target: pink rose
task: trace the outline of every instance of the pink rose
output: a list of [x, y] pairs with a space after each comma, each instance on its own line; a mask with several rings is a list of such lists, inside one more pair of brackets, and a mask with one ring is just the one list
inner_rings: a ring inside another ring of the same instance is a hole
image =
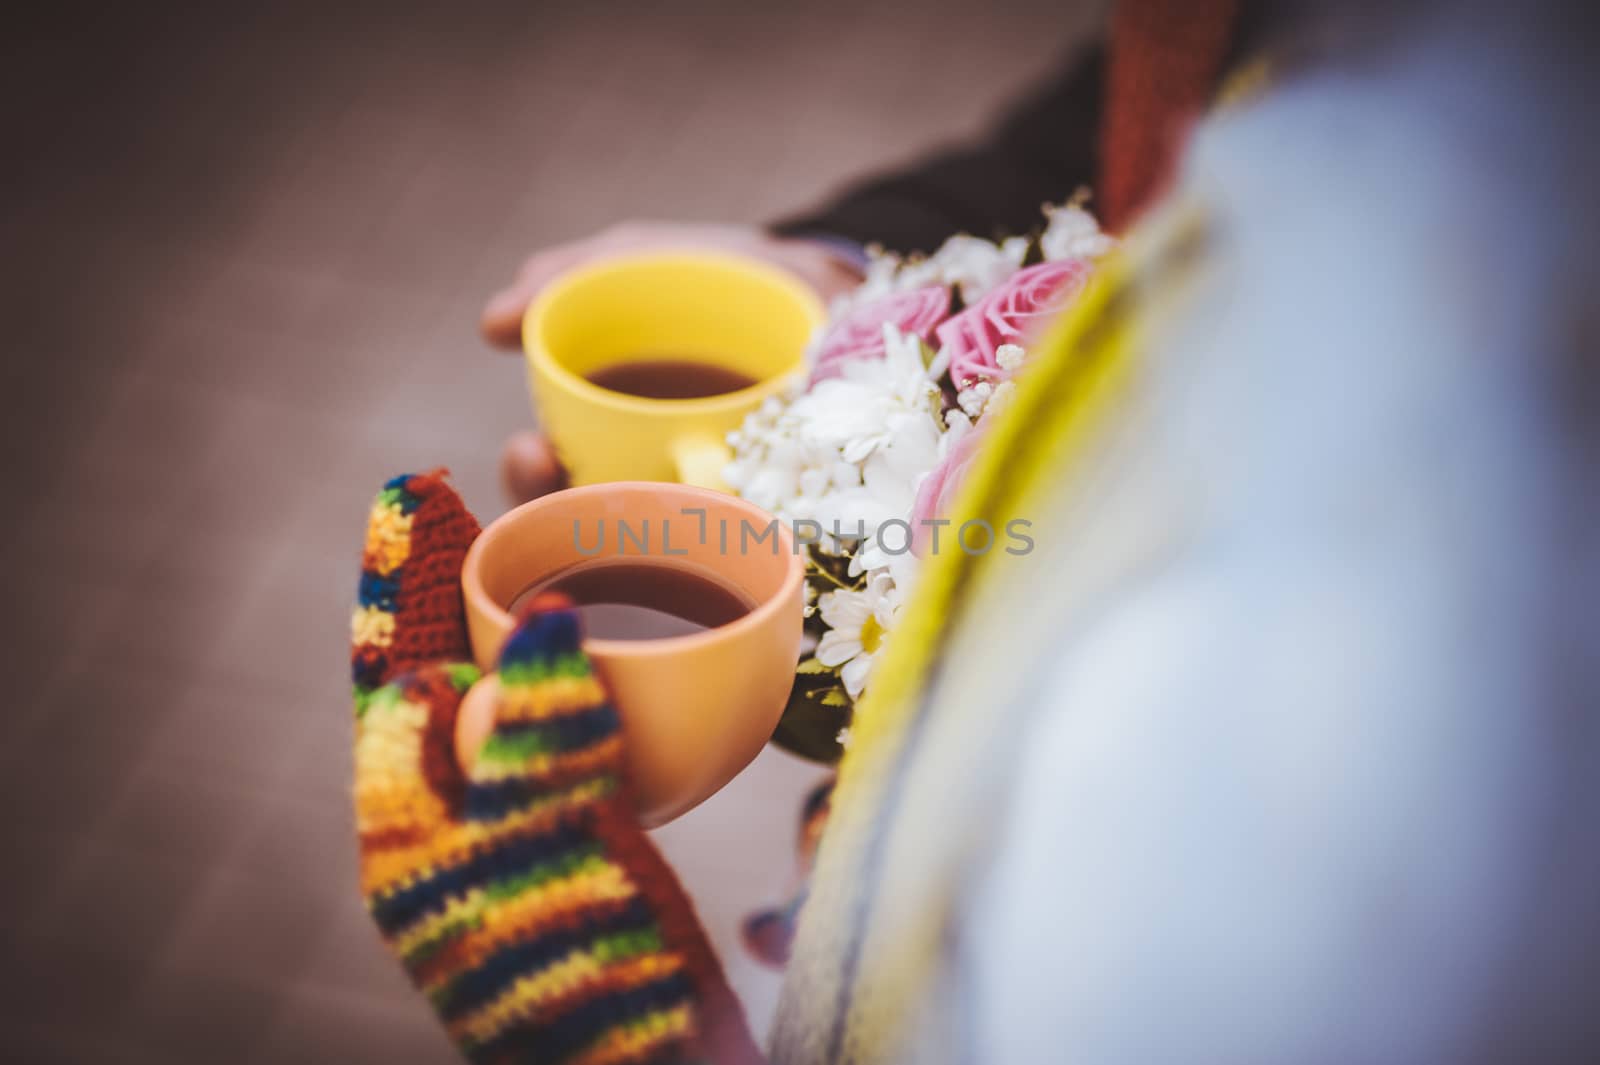
[[841, 375], [845, 362], [857, 359], [883, 358], [884, 352], [883, 325], [892, 324], [902, 333], [926, 340], [948, 313], [950, 300], [949, 289], [937, 285], [901, 293], [896, 293], [855, 308], [831, 326], [823, 336], [812, 377], [813, 382]]
[[[934, 528], [926, 524], [929, 520], [949, 517], [953, 504], [979, 448], [984, 430], [975, 426], [967, 431], [954, 444], [947, 455], [927, 475], [919, 486], [912, 508], [912, 552], [919, 557], [924, 557], [933, 539]], [[939, 550], [946, 550], [945, 546], [955, 534], [954, 529], [942, 526]]]
[[978, 378], [996, 379], [1007, 376], [997, 362], [996, 351], [1003, 344], [1024, 344], [1040, 326], [1068, 307], [1087, 282], [1092, 269], [1088, 260], [1067, 259], [1034, 265], [1020, 271], [972, 305], [945, 321], [937, 330], [938, 343], [951, 353], [950, 372], [955, 385], [962, 388]]

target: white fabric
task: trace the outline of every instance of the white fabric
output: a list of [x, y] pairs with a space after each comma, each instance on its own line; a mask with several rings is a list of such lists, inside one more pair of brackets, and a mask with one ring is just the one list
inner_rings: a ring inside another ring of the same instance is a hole
[[1044, 680], [1015, 717], [1028, 723], [997, 839], [960, 913], [956, 950], [975, 1061], [1096, 1065], [1407, 1062], [1600, 1059], [1594, 1011], [1600, 953], [1600, 745], [1596, 744], [1594, 528], [1576, 526], [1600, 476], [1563, 417], [1561, 353], [1594, 325], [1593, 160], [1560, 92], [1544, 93], [1542, 54], [1468, 39], [1393, 58], [1357, 77], [1322, 76], [1212, 124], [1199, 135], [1181, 184], [1214, 212], [1218, 239], [1204, 305], [1171, 328], [1156, 354], [1155, 432], [1133, 460], [1188, 488], [1182, 549], [1157, 575], [1121, 589], [1036, 667]]

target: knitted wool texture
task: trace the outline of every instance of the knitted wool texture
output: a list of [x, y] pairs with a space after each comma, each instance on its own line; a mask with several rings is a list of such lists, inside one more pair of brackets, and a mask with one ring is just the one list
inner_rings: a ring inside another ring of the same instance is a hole
[[495, 725], [468, 777], [459, 772], [453, 749], [456, 711], [466, 690], [480, 678], [470, 656], [459, 583], [462, 558], [480, 529], [441, 474], [397, 477], [381, 490], [371, 514], [353, 627], [355, 695], [355, 793], [362, 893], [385, 942], [403, 963], [468, 1059], [475, 1062], [673, 1063], [693, 1061], [756, 1062], [759, 1054], [688, 900], [635, 819], [623, 767], [624, 736], [618, 718], [580, 645], [578, 616], [569, 608], [541, 609], [522, 619], [501, 652]]
[[1108, 61], [1100, 150], [1101, 170], [1097, 201], [1102, 224], [1111, 232], [1125, 233], [1143, 211], [1165, 192], [1189, 127], [1211, 103], [1239, 18], [1239, 0], [1120, 0], [1110, 13]]

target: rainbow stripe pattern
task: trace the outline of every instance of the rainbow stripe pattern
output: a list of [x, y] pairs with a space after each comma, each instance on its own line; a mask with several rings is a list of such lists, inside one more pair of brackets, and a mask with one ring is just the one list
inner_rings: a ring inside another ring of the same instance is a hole
[[583, 650], [577, 616], [568, 603], [543, 602], [516, 627], [499, 661], [495, 725], [468, 774], [458, 771], [453, 748], [455, 715], [466, 690], [483, 680], [470, 659], [459, 594], [459, 560], [478, 528], [439, 475], [389, 481], [373, 506], [353, 628], [353, 667], [356, 681], [355, 800], [361, 855], [361, 888], [375, 923], [468, 1059], [474, 1062], [569, 1062], [578, 1065], [760, 1061], [742, 1016], [681, 887], [634, 819], [625, 777], [622, 724]]
[[394, 640], [400, 571], [410, 553], [412, 524], [421, 499], [404, 488], [407, 477], [398, 477], [385, 484], [370, 510], [357, 599], [351, 622], [353, 651], [352, 670], [358, 707], [370, 696], [388, 670], [388, 651]]

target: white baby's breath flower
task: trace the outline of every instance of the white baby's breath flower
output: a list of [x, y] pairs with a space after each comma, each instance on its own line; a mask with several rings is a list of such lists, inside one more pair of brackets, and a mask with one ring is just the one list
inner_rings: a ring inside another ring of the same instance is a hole
[[933, 285], [940, 284], [943, 280], [943, 265], [936, 260], [918, 255], [906, 259], [902, 264], [895, 278], [894, 291], [908, 291]]
[[951, 236], [932, 256], [902, 257], [870, 246], [863, 281], [852, 291], [836, 298], [830, 306], [830, 322], [853, 309], [892, 294], [936, 285], [957, 286], [964, 302], [970, 304], [1018, 271], [1027, 253], [1028, 239], [1015, 236], [998, 243], [965, 234]]
[[996, 350], [995, 356], [997, 365], [1001, 370], [1008, 374], [1015, 371], [1021, 367], [1026, 357], [1026, 352], [1021, 346], [1014, 344], [1001, 344]]
[[[829, 306], [829, 324], [857, 308], [897, 293], [906, 292], [940, 283], [942, 266], [922, 256], [905, 257], [886, 251], [875, 244], [867, 247], [867, 261], [862, 282], [849, 292], [834, 297]], [[819, 337], [826, 332], [825, 328], [818, 333]]]
[[1016, 391], [1015, 381], [1007, 380], [996, 384], [993, 391], [984, 407], [984, 416], [990, 418], [997, 417], [1013, 399]]
[[893, 581], [887, 573], [876, 573], [861, 590], [838, 590], [825, 593], [819, 599], [819, 610], [828, 629], [820, 639], [815, 652], [817, 662], [826, 667], [839, 669], [841, 681], [852, 699], [857, 698], [865, 686], [875, 660], [893, 623], [896, 604], [891, 596]]
[[1094, 259], [1105, 255], [1115, 244], [1114, 238], [1102, 232], [1095, 218], [1074, 200], [1062, 206], [1047, 205], [1044, 210], [1048, 221], [1046, 228], [1040, 238], [1041, 251], [1046, 261], [1077, 258]]
[[[999, 409], [997, 403], [1008, 401], [1014, 392], [1014, 384], [1008, 379], [995, 380], [979, 379], [966, 387], [958, 390], [956, 397], [957, 406], [968, 419], [976, 420], [987, 413]], [[1003, 374], [1010, 375], [1020, 369], [1026, 360], [1026, 351], [1017, 344], [1002, 344], [996, 350], [996, 361]]]
[[741, 496], [785, 521], [811, 517], [817, 498], [831, 489], [827, 476], [817, 472], [826, 465], [827, 457], [808, 450], [787, 420], [779, 419], [775, 424], [756, 426], [748, 419], [742, 430], [728, 437], [734, 456], [723, 472], [724, 480]]
[[905, 288], [898, 277], [905, 262], [900, 256], [884, 251], [880, 246], [872, 245], [866, 249], [868, 258], [864, 271], [863, 281], [853, 290], [835, 298], [829, 310], [835, 315], [854, 307], [868, 303]]
[[956, 397], [957, 403], [961, 411], [974, 420], [981, 416], [994, 390], [993, 382], [983, 379], [979, 379], [972, 384], [959, 390]]
[[963, 302], [970, 305], [1019, 270], [1028, 248], [1028, 240], [1020, 237], [1010, 238], [999, 244], [964, 234], [959, 234], [949, 238], [926, 262], [924, 268], [930, 278], [923, 283], [939, 283], [958, 286]]

